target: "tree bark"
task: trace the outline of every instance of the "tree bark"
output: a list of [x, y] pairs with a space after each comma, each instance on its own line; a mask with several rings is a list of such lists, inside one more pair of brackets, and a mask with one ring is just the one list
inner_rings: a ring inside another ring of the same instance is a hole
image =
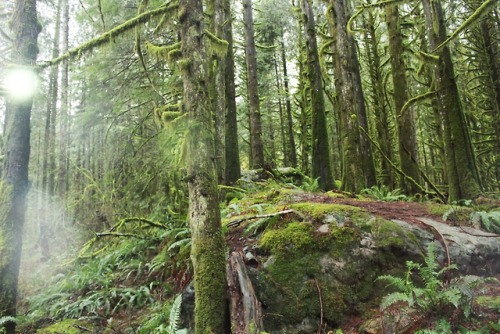
[[224, 9], [226, 12], [227, 22], [225, 25], [225, 38], [228, 43], [228, 49], [226, 58], [225, 79], [226, 106], [225, 127], [225, 146], [226, 164], [225, 171], [226, 175], [225, 180], [226, 184], [231, 185], [235, 183], [241, 176], [240, 158], [239, 153], [237, 116], [234, 67], [233, 33], [232, 32], [231, 5], [231, 0], [224, 0]]
[[330, 159], [329, 138], [327, 132], [323, 88], [316, 37], [316, 32], [314, 16], [309, 0], [302, 0], [301, 4], [303, 15], [305, 41], [307, 56], [307, 72], [310, 89], [311, 108], [312, 140], [312, 178], [318, 178], [318, 184], [321, 190], [330, 190], [334, 188], [334, 182], [331, 168]]
[[361, 83], [361, 76], [354, 38], [347, 31], [347, 23], [350, 16], [347, 0], [332, 0], [331, 15], [332, 21], [330, 25], [334, 39], [333, 47], [335, 55], [335, 85], [339, 99], [339, 105], [341, 109], [342, 146], [343, 160], [342, 187], [345, 191], [356, 192], [376, 184], [375, 170], [369, 141], [360, 132], [359, 127], [364, 128], [365, 132], [369, 134], [363, 93]]
[[[61, 65], [61, 105], [59, 121], [60, 122], [59, 141], [59, 155], [58, 178], [58, 186], [57, 184], [59, 198], [64, 199], [66, 193], [68, 184], [67, 180], [68, 166], [67, 148], [68, 144], [68, 133], [69, 121], [68, 117], [69, 105], [69, 62], [66, 58]], [[62, 16], [61, 20], [62, 24], [62, 53], [66, 53], [68, 50], [69, 28], [69, 5], [68, 0], [62, 0]]]
[[195, 305], [195, 334], [220, 333], [225, 333], [226, 305], [225, 245], [221, 229], [221, 224], [218, 198], [217, 177], [214, 160], [215, 153], [214, 144], [214, 135], [213, 112], [208, 93], [208, 84], [207, 53], [205, 49], [203, 19], [204, 21], [203, 5], [201, 0], [181, 0], [179, 4], [179, 17], [182, 58], [179, 63], [181, 68], [184, 92], [183, 97], [184, 107], [188, 114], [188, 133], [187, 137], [188, 161], [189, 219], [192, 241], [191, 256], [194, 272], [194, 284], [196, 296]]
[[[481, 194], [481, 188], [476, 163], [469, 132], [462, 107], [456, 81], [449, 47], [446, 45], [435, 51], [439, 57], [437, 64], [434, 64], [434, 76], [437, 93], [437, 104], [444, 132], [445, 161], [447, 169], [449, 196], [450, 201], [456, 201], [460, 199], [475, 199]], [[429, 40], [430, 49], [434, 50], [448, 38], [444, 22], [444, 16], [440, 1], [422, 0], [425, 14], [427, 32]]]
[[288, 148], [290, 159], [291, 167], [297, 167], [297, 159], [295, 139], [293, 128], [293, 121], [291, 103], [291, 98], [289, 86], [289, 81], [287, 67], [286, 62], [286, 58], [285, 45], [283, 41], [281, 43], [281, 59], [283, 66], [284, 87], [285, 93], [286, 116], [287, 120], [289, 149]]
[[[416, 127], [415, 120], [414, 108], [410, 107], [409, 109], [402, 113], [403, 107], [408, 100], [409, 96], [406, 75], [406, 67], [403, 61], [403, 53], [404, 51], [403, 38], [400, 27], [399, 12], [397, 5], [391, 4], [386, 7], [386, 20], [388, 29], [389, 41], [389, 49], [391, 57], [392, 76], [394, 93], [394, 101], [398, 130], [399, 156], [400, 156], [401, 170], [408, 176], [412, 178], [418, 183], [420, 183], [420, 175]], [[408, 182], [404, 177], [401, 181], [402, 187], [408, 194], [414, 194], [420, 191], [413, 182]]]
[[258, 334], [263, 331], [262, 314], [261, 304], [256, 297], [252, 282], [247, 273], [245, 264], [242, 256], [239, 252], [234, 252], [230, 255], [227, 267], [227, 276], [230, 299], [230, 308], [232, 333], [237, 334]]
[[492, 87], [493, 97], [491, 102], [493, 109], [493, 126], [495, 130], [495, 145], [496, 149], [493, 151], [495, 155], [494, 160], [495, 175], [497, 182], [496, 186], [492, 186], [492, 189], [500, 189], [500, 61], [498, 56], [500, 52], [500, 47], [491, 36], [500, 33], [500, 27], [490, 23], [488, 19], [481, 22], [481, 33], [487, 58], [487, 63], [488, 73]]
[[[384, 155], [391, 161], [393, 161], [393, 154], [391, 132], [391, 126], [388, 103], [386, 97], [386, 88], [384, 85], [384, 75], [381, 63], [381, 59], [379, 49], [379, 39], [376, 34], [374, 17], [371, 12], [368, 12], [368, 19], [365, 23], [366, 58], [368, 62], [372, 96], [373, 109], [379, 146], [382, 150]], [[385, 158], [380, 158], [380, 171], [379, 178], [381, 183], [391, 188], [395, 188], [396, 182], [394, 172]]]
[[251, 164], [250, 168], [263, 168], [265, 163], [264, 160], [264, 150], [262, 138], [262, 126], [260, 108], [260, 104], [258, 88], [257, 62], [253, 23], [252, 4], [251, 0], [243, 0], [245, 32], [245, 48], [246, 56], [247, 78], [248, 101], [250, 124]]
[[[19, 267], [21, 255], [22, 231], [25, 219], [26, 196], [29, 188], [28, 177], [28, 167], [30, 151], [30, 119], [33, 97], [22, 100], [11, 98], [7, 98], [5, 157], [0, 192], [2, 207], [0, 218], [0, 259], [0, 316], [16, 316], [16, 305]], [[36, 0], [17, 0], [10, 25], [14, 39], [12, 62], [25, 68], [35, 65], [38, 52], [37, 38], [41, 28], [37, 19]], [[6, 334], [15, 334], [15, 323], [9, 321], [5, 326]]]

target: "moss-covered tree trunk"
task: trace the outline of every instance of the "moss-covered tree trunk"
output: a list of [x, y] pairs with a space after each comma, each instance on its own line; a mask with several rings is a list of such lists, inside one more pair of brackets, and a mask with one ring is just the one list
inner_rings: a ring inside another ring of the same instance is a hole
[[287, 124], [288, 142], [289, 148], [288, 150], [291, 167], [297, 167], [297, 159], [295, 143], [295, 138], [293, 128], [293, 121], [291, 103], [291, 98], [289, 86], [289, 82], [287, 66], [286, 54], [285, 45], [283, 41], [283, 37], [282, 35], [281, 48], [281, 59], [283, 66], [284, 87], [285, 99], [286, 112]]
[[[437, 104], [444, 132], [445, 161], [447, 170], [449, 193], [449, 199], [453, 201], [461, 199], [472, 199], [478, 197], [481, 193], [481, 188], [476, 163], [469, 132], [459, 95], [449, 47], [445, 45], [435, 51], [439, 58], [434, 66], [434, 76], [437, 93]], [[435, 50], [447, 39], [443, 10], [439, 1], [422, 0], [425, 14], [426, 26], [431, 50]]]
[[[225, 75], [225, 55], [218, 53], [214, 53], [210, 58], [209, 72], [210, 80], [209, 91], [212, 104], [213, 102], [215, 125], [215, 162], [219, 185], [225, 183], [225, 169], [226, 165], [225, 160], [225, 123], [226, 101], [225, 86], [226, 82]], [[223, 27], [225, 20], [225, 14], [223, 0], [210, 0], [206, 2], [206, 11], [209, 18], [208, 30], [215, 36], [220, 39], [224, 39], [224, 34]]]
[[300, 129], [299, 133], [300, 153], [300, 170], [306, 175], [310, 175], [311, 136], [310, 134], [311, 130], [311, 109], [308, 103], [307, 97], [309, 88], [305, 63], [306, 63], [306, 52], [303, 34], [303, 25], [300, 19], [299, 21], [297, 47], [299, 51], [298, 56], [298, 70], [299, 74], [298, 85], [298, 105], [300, 110], [299, 117], [299, 123]]
[[[7, 105], [5, 143], [5, 157], [0, 190], [0, 316], [16, 316], [17, 284], [21, 254], [22, 232], [25, 216], [26, 197], [28, 190], [28, 167], [30, 151], [30, 118], [33, 101], [31, 97], [23, 100], [12, 98], [7, 98]], [[16, 0], [15, 7], [10, 26], [13, 33], [13, 43], [12, 62], [16, 65], [22, 65], [25, 69], [35, 65], [36, 59], [38, 53], [37, 38], [41, 28], [37, 19], [36, 0]], [[15, 333], [15, 323], [11, 322], [6, 324], [6, 333], [11, 334]]]
[[[401, 32], [399, 12], [397, 5], [391, 4], [386, 7], [386, 21], [388, 29], [389, 41], [389, 49], [391, 57], [392, 76], [394, 95], [394, 103], [398, 129], [398, 135], [399, 153], [401, 169], [407, 176], [420, 183], [420, 174], [418, 152], [416, 124], [415, 119], [414, 109], [411, 107], [402, 112], [403, 108], [409, 97], [406, 75], [406, 67], [403, 58], [404, 48], [402, 32]], [[401, 181], [402, 188], [409, 194], [414, 194], [420, 192], [419, 187], [413, 182], [409, 182], [406, 178], [402, 178]]]
[[325, 109], [322, 79], [316, 37], [316, 32], [314, 16], [309, 0], [301, 0], [301, 7], [303, 14], [305, 45], [307, 56], [307, 73], [310, 90], [311, 115], [312, 133], [312, 174], [313, 178], [318, 178], [319, 187], [323, 190], [330, 190], [334, 188], [334, 184], [330, 161], [329, 138], [327, 132]]
[[487, 66], [489, 70], [488, 72], [492, 88], [493, 97], [491, 100], [493, 124], [495, 131], [495, 145], [496, 149], [493, 150], [495, 156], [493, 159], [494, 163], [495, 175], [497, 181], [497, 185], [490, 188], [500, 190], [500, 58], [500, 46], [498, 42], [498, 36], [496, 41], [494, 36], [500, 34], [500, 23], [495, 24], [491, 19], [489, 20], [483, 20], [481, 23], [481, 34], [483, 41], [485, 54], [488, 62]]
[[203, 4], [201, 0], [181, 0], [179, 4], [179, 20], [182, 45], [181, 49], [182, 59], [179, 63], [182, 69], [182, 76], [184, 92], [183, 99], [184, 107], [188, 114], [188, 174], [189, 198], [189, 220], [192, 238], [191, 258], [194, 271], [194, 284], [196, 297], [195, 304], [195, 333], [199, 334], [218, 333], [224, 333], [224, 327], [226, 316], [226, 292], [225, 257], [225, 245], [221, 229], [220, 215], [218, 203], [217, 176], [215, 166], [214, 131], [213, 106], [210, 102], [208, 91], [209, 78], [207, 65], [207, 53], [205, 49]]
[[256, 49], [254, 35], [252, 5], [251, 0], [243, 0], [243, 15], [245, 27], [245, 49], [246, 57], [247, 79], [248, 104], [249, 110], [250, 126], [251, 164], [250, 168], [260, 168], [264, 167], [264, 148], [262, 138], [262, 129], [258, 83]]
[[[371, 87], [371, 98], [373, 106], [373, 110], [378, 142], [383, 153], [389, 160], [393, 161], [393, 154], [391, 132], [391, 117], [389, 113], [389, 109], [386, 96], [387, 92], [385, 85], [384, 74], [384, 70], [382, 65], [379, 47], [380, 38], [377, 36], [375, 27], [376, 23], [372, 12], [368, 12], [368, 18], [364, 23], [365, 27], [364, 31], [366, 47], [366, 58], [368, 62]], [[380, 168], [379, 179], [382, 184], [393, 188], [396, 184], [395, 176], [389, 162], [381, 156], [380, 161]]]
[[[69, 120], [69, 60], [64, 60], [61, 65], [61, 100], [59, 136], [59, 159], [57, 185], [59, 197], [61, 199], [65, 198], [68, 186], [68, 146], [69, 140], [68, 136]], [[68, 51], [69, 39], [69, 5], [68, 0], [62, 0], [62, 15], [61, 19], [62, 33], [62, 53], [64, 54]]]
[[225, 38], [228, 43], [228, 47], [225, 65], [225, 79], [226, 105], [225, 128], [225, 143], [226, 161], [225, 174], [226, 172], [225, 182], [230, 185], [235, 183], [241, 176], [240, 157], [239, 153], [238, 134], [236, 98], [234, 65], [233, 35], [232, 31], [231, 0], [224, 0], [224, 9], [227, 20], [224, 25], [224, 34]]
[[341, 115], [342, 156], [343, 162], [342, 187], [345, 191], [358, 192], [362, 189], [376, 184], [376, 176], [369, 140], [361, 133], [360, 128], [364, 128], [364, 132], [368, 133], [367, 119], [363, 93], [362, 89], [359, 62], [357, 57], [356, 44], [352, 35], [348, 34], [347, 23], [351, 15], [347, 0], [332, 0], [329, 14], [330, 26], [334, 40], [333, 46], [335, 57], [335, 82]]

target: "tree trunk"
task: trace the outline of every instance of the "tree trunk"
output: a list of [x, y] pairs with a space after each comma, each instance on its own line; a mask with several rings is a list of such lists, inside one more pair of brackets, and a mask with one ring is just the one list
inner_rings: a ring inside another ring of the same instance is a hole
[[[0, 240], [0, 316], [16, 316], [17, 286], [22, 244], [22, 231], [25, 219], [26, 196], [28, 191], [28, 167], [30, 151], [30, 119], [33, 97], [22, 100], [11, 98], [7, 99], [5, 154], [4, 166], [0, 188]], [[37, 39], [41, 27], [37, 19], [36, 0], [17, 0], [10, 24], [13, 35], [13, 41], [12, 62], [26, 68], [35, 65], [38, 52]], [[5, 326], [6, 334], [15, 334], [15, 323], [9, 321]]]
[[[482, 193], [470, 136], [463, 111], [455, 78], [454, 69], [449, 48], [446, 44], [436, 51], [440, 58], [434, 66], [434, 76], [437, 93], [437, 105], [444, 131], [444, 138], [445, 158], [448, 178], [449, 196], [450, 201], [456, 201], [460, 199], [474, 199]], [[442, 7], [440, 2], [426, 0], [422, 0], [424, 9], [428, 36], [431, 50], [435, 50], [447, 37]]]
[[[368, 14], [368, 20], [365, 21], [365, 29], [366, 53], [368, 64], [372, 95], [372, 99], [378, 142], [383, 153], [389, 160], [393, 161], [393, 155], [391, 133], [391, 125], [388, 104], [386, 101], [386, 89], [384, 85], [384, 76], [379, 50], [379, 40], [377, 37], [375, 27], [375, 19], [370, 11]], [[382, 184], [392, 188], [396, 185], [394, 172], [388, 161], [380, 156], [380, 179]]]
[[[491, 24], [491, 28], [487, 20], [483, 20], [481, 23], [481, 33], [487, 58], [487, 67], [494, 97], [491, 99], [492, 109], [493, 126], [495, 130], [495, 147], [493, 160], [495, 171], [495, 175], [497, 182], [496, 186], [492, 185], [492, 189], [500, 190], [500, 62], [499, 57], [500, 49], [497, 43], [491, 37], [500, 32], [500, 27]], [[491, 34], [490, 29], [493, 30]]]
[[[50, 170], [53, 166], [48, 167], [50, 162], [55, 154], [55, 146], [50, 144], [54, 143], [53, 139], [56, 134], [54, 133], [55, 127], [52, 123], [55, 121], [56, 117], [54, 116], [57, 112], [58, 88], [59, 88], [58, 79], [59, 67], [56, 65], [51, 68], [49, 79], [49, 88], [44, 133], [43, 161], [41, 190], [43, 195], [48, 203], [54, 191], [53, 181], [49, 183], [49, 175], [54, 173], [54, 170]], [[39, 241], [41, 256], [43, 261], [47, 260], [50, 256], [49, 237], [49, 229], [48, 222], [51, 221], [51, 210], [41, 209], [42, 218], [40, 221], [40, 232]], [[53, 59], [59, 57], [60, 28], [61, 22], [62, 0], [59, 0], [57, 5], [52, 56]]]
[[282, 100], [281, 95], [282, 90], [281, 85], [281, 81], [280, 74], [278, 70], [278, 62], [275, 52], [273, 55], [273, 63], [275, 71], [276, 81], [276, 88], [278, 92], [278, 105], [279, 115], [280, 137], [282, 146], [283, 160], [283, 166], [289, 166], [288, 147], [287, 143], [287, 139], [285, 127], [285, 120]]
[[[211, 101], [215, 111], [214, 115], [215, 127], [215, 162], [217, 174], [217, 179], [219, 184], [224, 184], [225, 174], [225, 123], [226, 101], [225, 86], [226, 82], [225, 75], [225, 56], [216, 53], [212, 55], [207, 55], [210, 57], [209, 74], [211, 83], [209, 89]], [[210, 18], [209, 23], [209, 31], [215, 36], [220, 39], [224, 39], [223, 27], [225, 19], [225, 13], [223, 4], [223, 0], [211, 0], [207, 2], [207, 13]]]
[[303, 34], [303, 23], [299, 20], [297, 47], [299, 51], [298, 56], [299, 77], [298, 88], [298, 103], [300, 111], [299, 121], [300, 131], [299, 142], [300, 140], [300, 168], [303, 173], [310, 176], [310, 164], [311, 142], [310, 130], [311, 126], [311, 109], [307, 101], [309, 87], [307, 85], [307, 73], [305, 65], [306, 61], [306, 53]]
[[220, 333], [225, 333], [226, 304], [225, 245], [222, 233], [218, 198], [217, 177], [214, 160], [215, 153], [214, 144], [214, 135], [213, 112], [208, 93], [208, 80], [207, 57], [203, 35], [203, 23], [204, 17], [202, 0], [181, 0], [179, 4], [179, 17], [182, 59], [180, 63], [184, 90], [183, 102], [188, 115], [188, 135], [187, 139], [188, 159], [189, 219], [192, 240], [191, 255], [194, 272], [194, 284], [196, 296], [195, 305], [195, 334]]
[[250, 168], [264, 168], [264, 150], [262, 138], [262, 129], [258, 85], [257, 66], [256, 51], [254, 34], [252, 8], [252, 4], [251, 0], [243, 0], [245, 32], [245, 48], [246, 56], [247, 78], [248, 101], [250, 124], [251, 164]]
[[341, 109], [342, 145], [343, 165], [342, 186], [345, 191], [356, 192], [376, 184], [376, 178], [371, 149], [368, 139], [361, 133], [360, 128], [364, 129], [364, 132], [368, 133], [367, 119], [361, 83], [359, 64], [357, 57], [356, 46], [354, 39], [347, 31], [347, 24], [350, 14], [346, 0], [332, 0], [331, 15], [331, 28], [334, 39], [333, 45], [335, 56], [335, 72], [336, 78], [335, 85], [339, 99], [339, 105]]
[[226, 58], [225, 79], [226, 106], [225, 127], [225, 146], [226, 166], [225, 170], [226, 176], [225, 180], [226, 184], [231, 185], [235, 183], [241, 176], [238, 136], [236, 97], [234, 76], [234, 61], [233, 38], [232, 30], [231, 7], [231, 0], [224, 0], [224, 8], [228, 20], [225, 25], [225, 38], [228, 43], [228, 49]]
[[[60, 122], [59, 141], [59, 155], [58, 178], [58, 193], [60, 198], [64, 200], [67, 189], [68, 158], [67, 156], [68, 136], [69, 118], [68, 114], [69, 108], [69, 64], [68, 60], [64, 60], [61, 65], [61, 105], [59, 121]], [[63, 0], [62, 3], [63, 8], [61, 21], [62, 23], [62, 53], [65, 54], [68, 50], [69, 28], [69, 5], [68, 0]]]
[[316, 32], [314, 16], [309, 0], [302, 0], [301, 5], [303, 14], [304, 30], [306, 43], [307, 61], [307, 71], [309, 84], [310, 88], [312, 128], [312, 178], [319, 178], [318, 183], [321, 190], [330, 190], [334, 188], [334, 182], [330, 162], [329, 138], [327, 132], [323, 88], [316, 38]]
[[285, 102], [286, 107], [286, 111], [288, 131], [288, 136], [290, 159], [291, 167], [297, 167], [297, 159], [295, 143], [295, 138], [293, 130], [293, 123], [291, 103], [291, 98], [290, 94], [288, 74], [286, 62], [286, 58], [285, 45], [283, 41], [281, 43], [281, 58], [283, 66], [284, 85], [286, 104]]
[[[402, 112], [404, 104], [408, 101], [408, 88], [406, 76], [406, 67], [403, 61], [404, 45], [400, 25], [399, 11], [397, 5], [391, 4], [386, 7], [386, 20], [388, 29], [389, 41], [389, 47], [391, 58], [392, 75], [394, 94], [394, 101], [396, 117], [398, 125], [399, 153], [401, 166], [401, 170], [409, 177], [413, 178], [418, 183], [420, 183], [420, 175], [417, 140], [417, 135], [414, 110], [412, 107]], [[402, 178], [401, 183], [404, 190], [409, 194], [414, 194], [421, 191], [414, 183]]]

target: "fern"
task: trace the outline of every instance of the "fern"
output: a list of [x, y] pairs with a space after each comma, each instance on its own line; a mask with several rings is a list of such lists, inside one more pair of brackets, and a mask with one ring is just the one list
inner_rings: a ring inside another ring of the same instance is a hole
[[453, 334], [452, 330], [451, 325], [448, 321], [441, 319], [436, 324], [436, 325], [434, 329], [425, 329], [416, 331], [415, 334]]
[[[408, 260], [406, 264], [407, 269], [404, 279], [388, 275], [381, 276], [377, 279], [386, 281], [398, 291], [384, 297], [381, 304], [381, 309], [385, 309], [399, 303], [403, 303], [410, 307], [417, 307], [418, 310], [426, 314], [432, 312], [441, 312], [447, 304], [459, 309], [467, 299], [463, 298], [463, 293], [458, 287], [450, 286], [444, 286], [440, 278], [444, 272], [456, 267], [454, 266], [448, 266], [440, 269], [436, 261], [436, 256], [435, 243], [429, 244], [427, 253], [424, 258], [424, 265], [416, 263]], [[411, 277], [413, 271], [417, 271], [423, 286], [421, 287], [417, 286]]]
[[9, 316], [2, 316], [4, 317], [0, 317], [0, 327], [2, 327], [6, 325], [6, 324], [11, 322], [16, 323], [17, 323], [17, 319], [15, 317]]
[[487, 231], [490, 232], [500, 234], [500, 211], [494, 211], [488, 212], [480, 211], [471, 213], [470, 217], [470, 221], [471, 221], [473, 225], [479, 225]]
[[301, 189], [308, 192], [317, 192], [319, 188], [319, 177], [314, 179], [310, 177], [306, 176], [304, 176], [304, 178], [300, 186]]
[[361, 193], [366, 195], [376, 200], [389, 202], [394, 201], [399, 201], [406, 200], [408, 196], [401, 194], [401, 190], [399, 188], [391, 190], [384, 185], [380, 186], [373, 186], [369, 188], [361, 190]]
[[172, 305], [169, 317], [169, 325], [168, 330], [169, 334], [186, 334], [188, 333], [187, 329], [179, 329], [179, 325], [181, 312], [182, 300], [182, 294], [179, 294], [175, 299]]

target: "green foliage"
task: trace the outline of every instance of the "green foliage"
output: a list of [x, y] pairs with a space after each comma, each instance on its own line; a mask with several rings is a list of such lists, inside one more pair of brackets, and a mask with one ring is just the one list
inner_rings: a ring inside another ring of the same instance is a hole
[[168, 333], [171, 334], [186, 334], [188, 333], [187, 329], [180, 329], [178, 326], [180, 320], [182, 301], [182, 294], [180, 294], [175, 298], [170, 311], [169, 318], [169, 322]]
[[361, 193], [366, 195], [374, 199], [381, 201], [385, 201], [389, 202], [394, 201], [402, 201], [408, 199], [406, 195], [402, 194], [399, 188], [391, 190], [385, 185], [379, 186], [376, 185], [366, 189], [361, 190]]
[[491, 211], [489, 212], [481, 211], [471, 213], [470, 217], [471, 223], [475, 226], [479, 225], [487, 231], [494, 233], [500, 233], [500, 211]]
[[[443, 274], [456, 267], [454, 265], [448, 266], [441, 269], [436, 261], [435, 244], [430, 243], [423, 264], [407, 261], [406, 265], [407, 269], [404, 277], [402, 278], [389, 275], [382, 275], [377, 279], [387, 281], [396, 291], [385, 296], [382, 301], [380, 307], [383, 311], [391, 307], [399, 307], [402, 313], [405, 308], [418, 312], [420, 317], [431, 316], [446, 317], [451, 315], [453, 309], [459, 310], [468, 318], [471, 312], [474, 295], [472, 287], [474, 283], [468, 282], [464, 279], [460, 280], [456, 280], [453, 284], [443, 282], [441, 278]], [[449, 323], [444, 320], [439, 320], [436, 324], [435, 331], [426, 330], [418, 333], [451, 333], [451, 328], [448, 328]], [[416, 278], [411, 277], [416, 272], [417, 276]]]
[[425, 329], [416, 331], [415, 334], [453, 334], [452, 330], [451, 325], [448, 321], [442, 319], [438, 321], [437, 322], [434, 329]]
[[[386, 309], [391, 306], [401, 302], [405, 303], [411, 308], [415, 307], [420, 311], [424, 313], [435, 312], [439, 313], [450, 304], [457, 308], [461, 306], [462, 292], [456, 287], [444, 285], [440, 277], [444, 273], [452, 269], [457, 268], [453, 265], [440, 269], [436, 260], [435, 247], [434, 243], [430, 243], [423, 264], [407, 261], [406, 265], [407, 269], [404, 279], [388, 275], [382, 275], [377, 279], [386, 281], [398, 291], [385, 296], [381, 304], [381, 309]], [[422, 281], [423, 287], [418, 286], [411, 276], [414, 271], [418, 272], [418, 278]]]
[[5, 331], [5, 330], [4, 326], [8, 323], [10, 322], [17, 323], [17, 319], [15, 317], [9, 316], [2, 316], [4, 317], [0, 317], [0, 333], [4, 333]]
[[306, 176], [305, 175], [300, 186], [301, 189], [308, 192], [317, 192], [319, 189], [319, 177], [314, 179], [310, 177]]

